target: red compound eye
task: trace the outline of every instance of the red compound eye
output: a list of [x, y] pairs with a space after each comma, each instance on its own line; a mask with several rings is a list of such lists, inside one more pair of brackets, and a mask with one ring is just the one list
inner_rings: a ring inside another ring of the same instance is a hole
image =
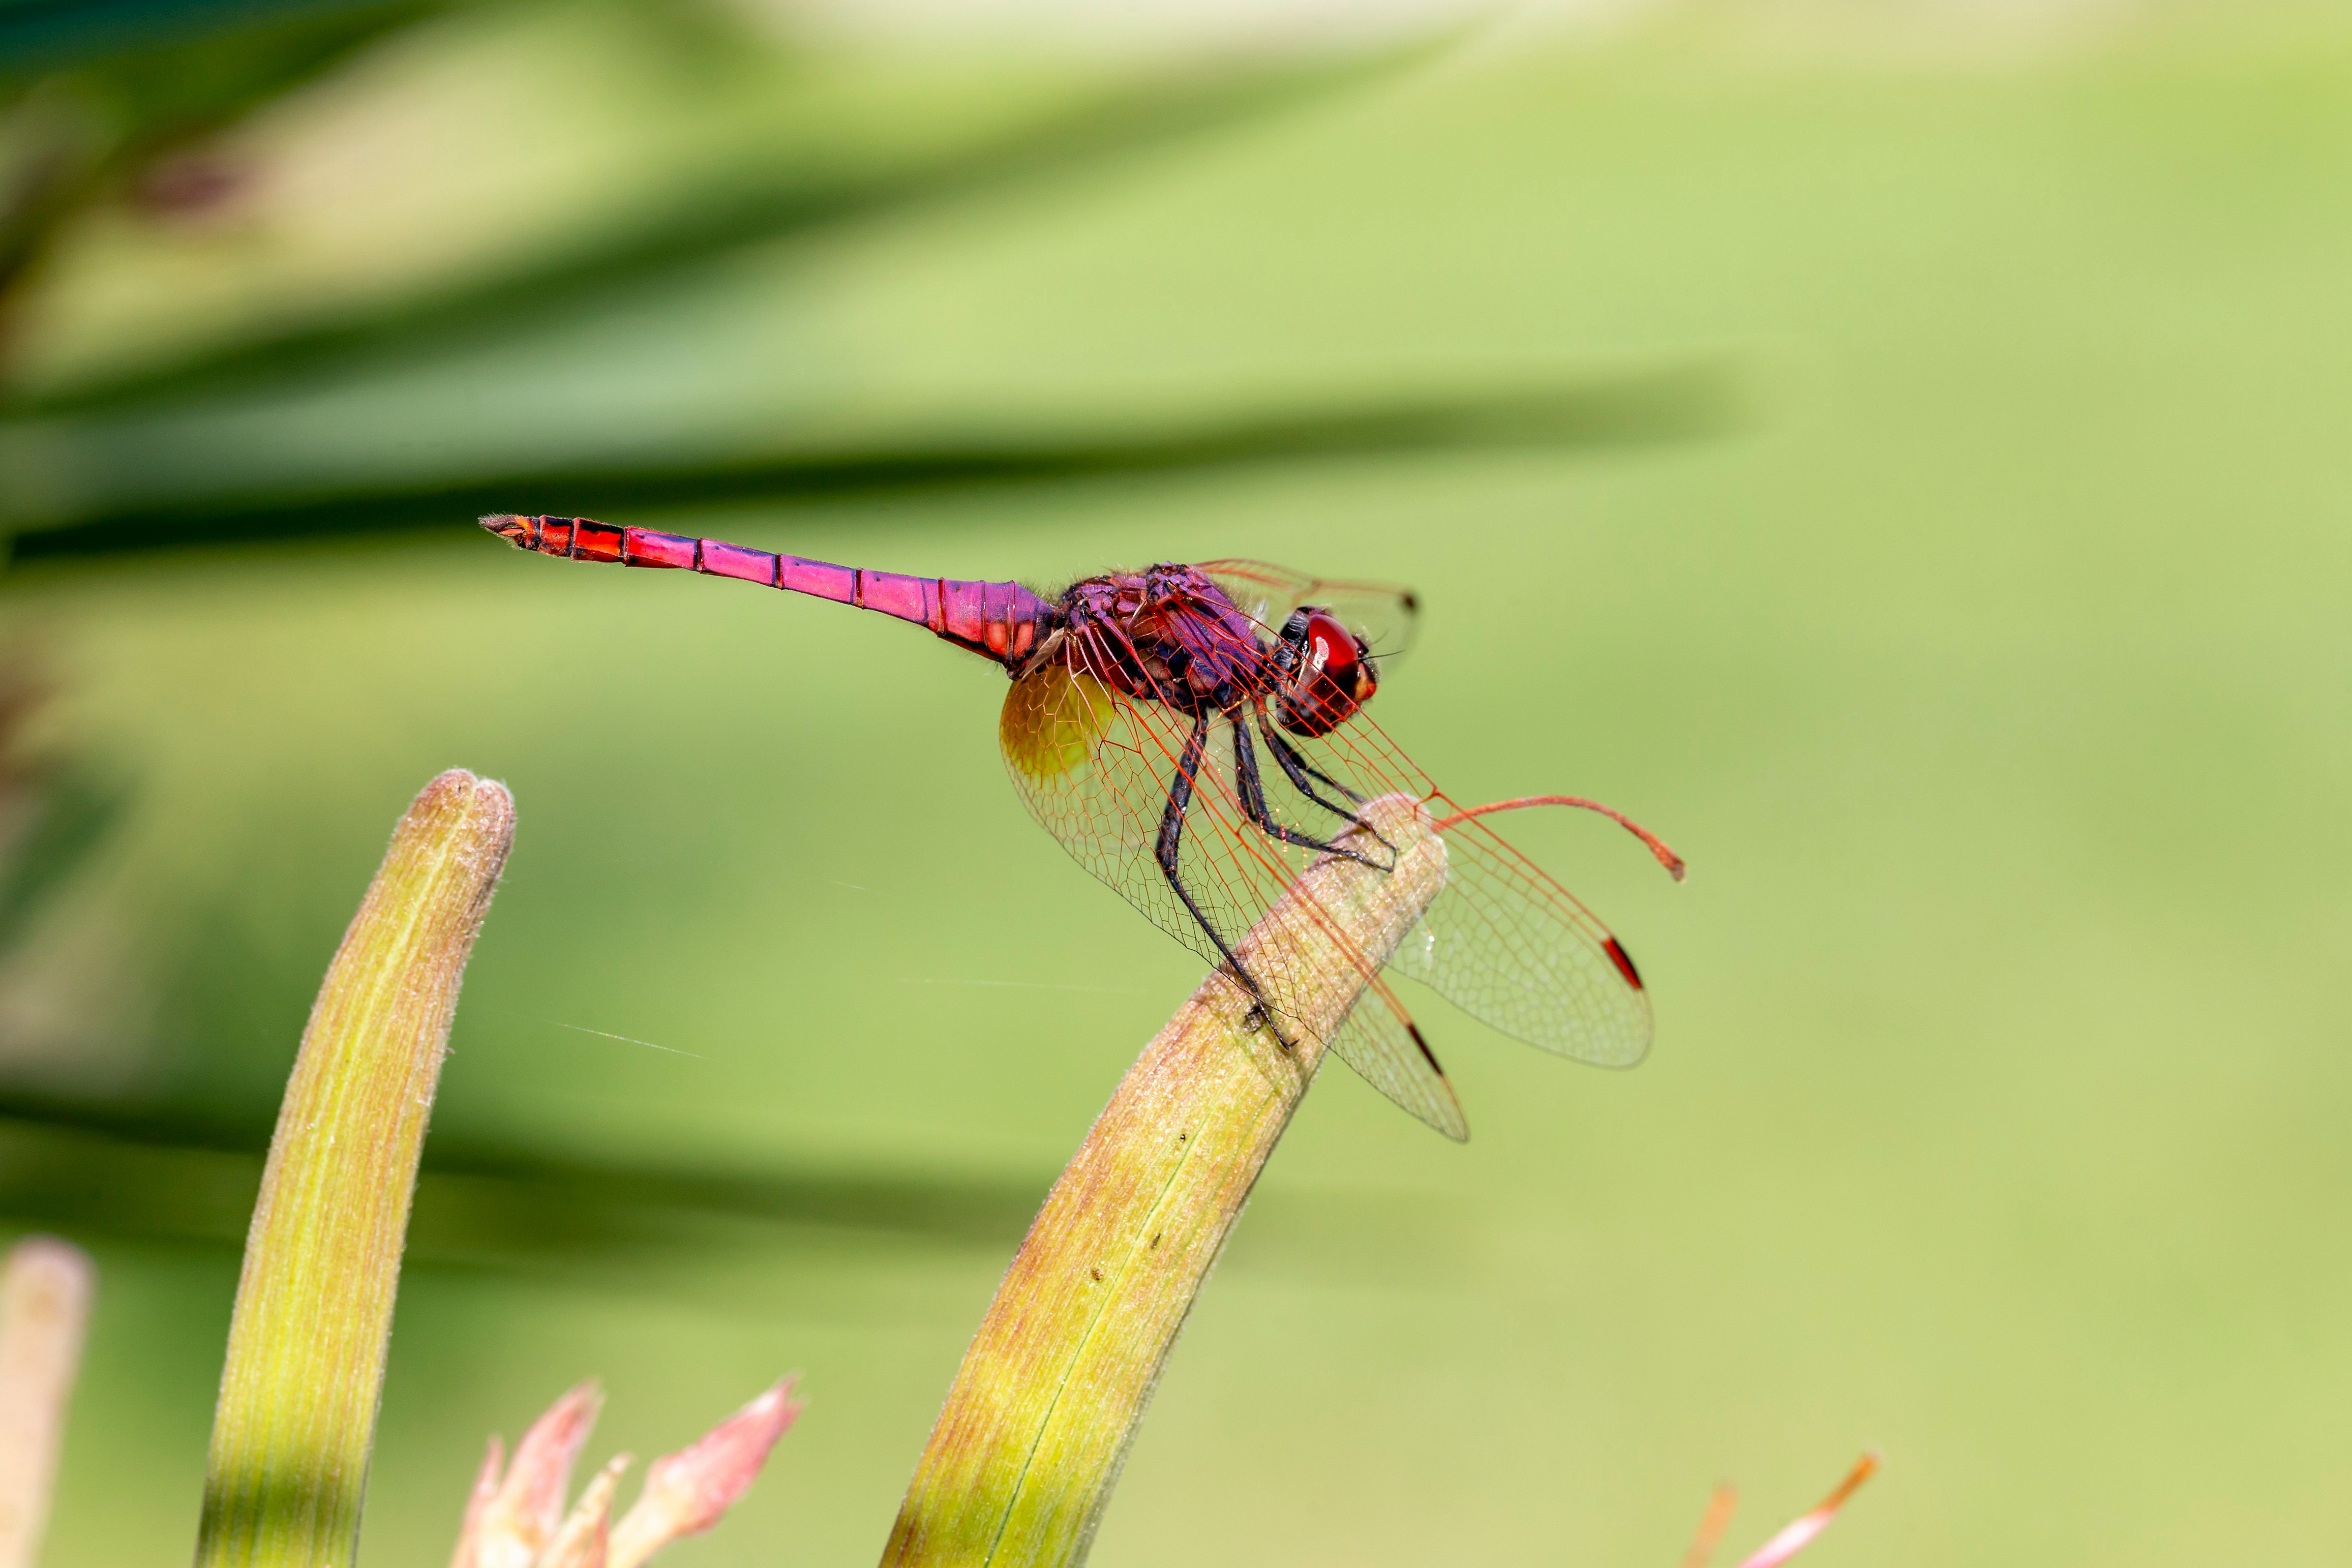
[[1282, 721], [1286, 729], [1308, 736], [1323, 735], [1347, 720], [1376, 689], [1376, 678], [1362, 644], [1334, 615], [1316, 610], [1308, 614], [1297, 669], [1296, 687], [1282, 703]]
[[1305, 666], [1308, 675], [1323, 674], [1343, 691], [1352, 692], [1360, 655], [1355, 638], [1336, 617], [1318, 612], [1309, 616]]

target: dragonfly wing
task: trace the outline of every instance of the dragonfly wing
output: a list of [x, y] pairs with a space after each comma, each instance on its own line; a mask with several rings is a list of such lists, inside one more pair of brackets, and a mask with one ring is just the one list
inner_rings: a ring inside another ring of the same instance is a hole
[[1654, 1030], [1650, 1002], [1629, 954], [1600, 921], [1559, 885], [1478, 820], [1469, 818], [1447, 828], [1448, 885], [1394, 958], [1396, 971], [1428, 984], [1483, 1022], [1540, 1048], [1601, 1066], [1631, 1067], [1646, 1054]]
[[1448, 1079], [1412, 1026], [1391, 1001], [1376, 991], [1366, 992], [1328, 1042], [1328, 1047], [1384, 1097], [1454, 1142], [1465, 1142], [1469, 1134], [1465, 1117]]
[[1318, 580], [1310, 575], [1265, 563], [1237, 558], [1197, 563], [1195, 568], [1214, 580], [1242, 614], [1270, 634], [1277, 633], [1292, 610], [1309, 600], [1306, 597]]
[[[1024, 676], [1008, 694], [1000, 735], [1013, 781], [1033, 815], [1085, 868], [1208, 963], [1219, 963], [1286, 888], [1319, 851], [1268, 835], [1249, 818], [1231, 717], [1213, 715], [1194, 752], [1195, 718], [1170, 706], [1140, 698], [1055, 662]], [[1446, 825], [1448, 886], [1392, 959], [1397, 971], [1424, 981], [1484, 1021], [1539, 1047], [1612, 1066], [1638, 1060], [1649, 1041], [1649, 1006], [1614, 941], [1579, 903], [1475, 817]], [[1318, 738], [1284, 736], [1253, 710], [1244, 710], [1267, 816], [1279, 826], [1328, 842], [1350, 826], [1345, 800], [1400, 793], [1441, 803], [1423, 775], [1367, 721]], [[1377, 979], [1325, 1043], [1389, 1099], [1449, 1137], [1466, 1137], [1466, 1124], [1453, 1089], [1394, 995]], [[1190, 779], [1177, 864], [1192, 904], [1171, 885], [1156, 851], [1174, 781]], [[1290, 1012], [1278, 994], [1267, 999], [1278, 1016]], [[1377, 966], [1355, 953], [1367, 975]]]
[[1244, 614], [1271, 634], [1277, 634], [1292, 611], [1305, 605], [1328, 605], [1354, 633], [1364, 637], [1376, 658], [1394, 657], [1411, 645], [1420, 615], [1417, 597], [1411, 590], [1397, 585], [1349, 579], [1318, 578], [1265, 563], [1235, 559], [1200, 563], [1197, 568], [1216, 582]]
[[1398, 791], [1429, 800], [1447, 845], [1448, 885], [1391, 959], [1391, 971], [1423, 982], [1482, 1021], [1534, 1046], [1598, 1065], [1630, 1066], [1645, 1056], [1653, 1032], [1650, 1005], [1630, 957], [1599, 920], [1559, 883], [1494, 832], [1483, 816], [1448, 813], [1447, 800], [1369, 717], [1360, 714], [1326, 736], [1286, 738], [1312, 782], [1328, 779], [1364, 798]]
[[[1209, 963], [1225, 957], [1202, 923], [1234, 946], [1319, 851], [1308, 845], [1286, 844], [1260, 830], [1244, 814], [1231, 720], [1213, 716], [1192, 779], [1191, 802], [1184, 815], [1178, 863], [1192, 908], [1171, 887], [1155, 852], [1171, 784], [1186, 759], [1195, 720], [1163, 704], [1136, 699], [1078, 671], [1052, 664], [1024, 677], [1008, 695], [1000, 736], [1013, 781], [1034, 816], [1085, 868]], [[1453, 1139], [1466, 1137], [1466, 1125], [1453, 1090], [1393, 994], [1375, 977], [1357, 1005], [1325, 1043], [1391, 1100]], [[1263, 731], [1253, 731], [1267, 815], [1279, 826], [1328, 842], [1350, 824], [1293, 788], [1278, 763], [1265, 756]], [[1349, 787], [1377, 784], [1380, 778], [1339, 773]], [[1267, 998], [1277, 1016], [1297, 1016], [1278, 993]], [[1378, 965], [1358, 951], [1349, 954], [1370, 978]], [[1343, 757], [1318, 756], [1316, 766], [1339, 771]], [[1267, 973], [1261, 982], [1279, 988], [1279, 973]]]
[[[1034, 816], [1087, 870], [1114, 889], [1160, 928], [1213, 964], [1224, 962], [1224, 949], [1239, 942], [1314, 856], [1311, 847], [1280, 842], [1252, 825], [1243, 808], [1232, 722], [1212, 714], [1189, 774], [1185, 765], [1197, 721], [1169, 705], [1135, 697], [1077, 669], [1050, 663], [1021, 678], [1007, 695], [999, 737], [1014, 785]], [[1281, 797], [1268, 798], [1268, 816], [1326, 843], [1349, 822], [1292, 795], [1277, 775]], [[1171, 883], [1157, 850], [1171, 793], [1181, 774], [1189, 779], [1189, 796], [1179, 825], [1177, 866], [1182, 894]]]
[[[1157, 702], [1139, 700], [1056, 662], [1025, 675], [1009, 691], [1000, 723], [1000, 741], [1013, 784], [1034, 818], [1090, 873], [1112, 888], [1160, 928], [1213, 964], [1223, 955], [1170, 885], [1155, 854], [1161, 819], [1194, 722], [1189, 717]], [[1254, 913], [1228, 893], [1212, 919], [1229, 942], [1234, 921], [1245, 929]], [[1187, 828], [1201, 826], [1198, 796], [1215, 794], [1214, 761], [1205, 757], [1194, 781], [1195, 809], [1187, 812]], [[1201, 863], [1206, 845], [1195, 842], [1183, 845], [1202, 894], [1216, 880]], [[1211, 834], [1186, 832], [1185, 839], [1211, 837]]]

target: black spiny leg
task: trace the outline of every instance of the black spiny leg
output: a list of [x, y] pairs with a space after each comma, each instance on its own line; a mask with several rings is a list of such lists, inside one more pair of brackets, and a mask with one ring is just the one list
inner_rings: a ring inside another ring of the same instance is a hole
[[[1274, 821], [1267, 805], [1254, 747], [1242, 716], [1235, 714], [1230, 718], [1234, 736], [1235, 764], [1242, 806], [1246, 816], [1261, 831], [1278, 841], [1339, 856], [1380, 871], [1391, 870], [1394, 865], [1382, 866], [1355, 850], [1334, 842], [1322, 840]], [[1354, 826], [1361, 826], [1348, 813], [1337, 813], [1349, 817]]]
[[[1352, 806], [1363, 804], [1364, 797], [1317, 769], [1271, 725], [1262, 706], [1257, 714], [1260, 731], [1286, 774], [1301, 794], [1335, 815], [1352, 817]], [[1319, 781], [1346, 798], [1352, 805], [1344, 807], [1328, 801], [1317, 792], [1312, 781]]]
[[[1271, 725], [1262, 706], [1257, 710], [1259, 729], [1285, 774], [1302, 795], [1331, 814], [1348, 819], [1395, 855], [1395, 847], [1358, 815], [1355, 808], [1361, 805], [1365, 798], [1315, 767]], [[1328, 800], [1314, 787], [1317, 780], [1344, 796], [1350, 805], [1343, 806]]]
[[[1156, 842], [1156, 858], [1166, 879], [1253, 999], [1253, 1012], [1272, 1026], [1274, 1015], [1263, 989], [1204, 914], [1181, 879], [1180, 861], [1181, 842], [1185, 816], [1205, 751], [1211, 718], [1205, 712], [1198, 718], [1181, 752], [1176, 775], [1171, 782]], [[1276, 1037], [1286, 1049], [1290, 1045], [1276, 1028]]]

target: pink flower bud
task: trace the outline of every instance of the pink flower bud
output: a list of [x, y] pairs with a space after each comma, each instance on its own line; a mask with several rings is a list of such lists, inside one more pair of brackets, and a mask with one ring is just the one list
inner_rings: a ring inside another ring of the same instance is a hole
[[602, 1404], [602, 1394], [592, 1380], [567, 1392], [533, 1425], [515, 1448], [512, 1465], [501, 1481], [496, 1477], [500, 1447], [494, 1436], [467, 1510], [466, 1521], [450, 1568], [534, 1568], [562, 1521], [571, 1474], [579, 1452], [593, 1429]]
[[609, 1461], [593, 1478], [533, 1568], [608, 1568], [608, 1534], [612, 1504], [619, 1476], [630, 1462], [630, 1456], [620, 1455]]
[[742, 1495], [761, 1468], [771, 1449], [799, 1413], [801, 1405], [790, 1398], [792, 1378], [780, 1381], [689, 1447], [656, 1460], [649, 1468], [643, 1494], [613, 1531], [610, 1554], [604, 1568], [637, 1568], [674, 1541], [710, 1529]]

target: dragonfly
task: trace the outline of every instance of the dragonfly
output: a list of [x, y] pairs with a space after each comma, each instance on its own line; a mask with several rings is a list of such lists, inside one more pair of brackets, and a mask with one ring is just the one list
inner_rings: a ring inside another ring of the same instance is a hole
[[[1386, 963], [1504, 1033], [1556, 1054], [1606, 1067], [1631, 1067], [1647, 1053], [1654, 1030], [1650, 997], [1628, 950], [1580, 900], [1496, 832], [1490, 818], [1507, 810], [1556, 805], [1599, 812], [1637, 837], [1678, 881], [1685, 866], [1661, 839], [1620, 812], [1583, 797], [1541, 795], [1465, 808], [1444, 795], [1363, 712], [1379, 687], [1380, 663], [1411, 641], [1420, 606], [1411, 591], [1380, 583], [1319, 578], [1251, 560], [1222, 560], [1091, 575], [1050, 596], [1018, 583], [932, 578], [844, 566], [700, 538], [570, 517], [491, 513], [481, 525], [520, 548], [568, 560], [697, 572], [820, 598], [908, 621], [1003, 668], [1012, 681], [999, 720], [999, 743], [1013, 784], [1032, 816], [1085, 868], [1243, 990], [1246, 1021], [1295, 1049], [1297, 1021], [1276, 977], [1255, 973], [1234, 950], [1308, 864], [1337, 856], [1386, 872], [1396, 850], [1362, 815], [1367, 803], [1401, 794], [1419, 802], [1445, 844], [1445, 885]], [[1354, 1006], [1318, 1041], [1411, 1114], [1457, 1142], [1468, 1136], [1459, 1100], [1418, 1025], [1368, 953], [1348, 951], [1368, 983]]]

